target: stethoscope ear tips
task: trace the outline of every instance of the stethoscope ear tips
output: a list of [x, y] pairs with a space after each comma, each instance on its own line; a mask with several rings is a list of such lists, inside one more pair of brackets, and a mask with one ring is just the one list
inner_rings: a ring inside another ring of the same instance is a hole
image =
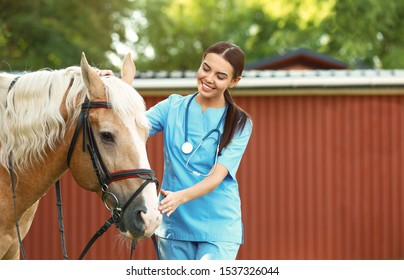
[[185, 154], [189, 154], [191, 153], [193, 149], [193, 145], [189, 142], [188, 141], [184, 143], [181, 148], [183, 153]]

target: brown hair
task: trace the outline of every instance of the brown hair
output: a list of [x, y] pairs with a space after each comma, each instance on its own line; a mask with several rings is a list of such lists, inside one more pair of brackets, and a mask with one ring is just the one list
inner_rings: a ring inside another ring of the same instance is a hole
[[[219, 147], [219, 153], [229, 144], [233, 137], [236, 132], [243, 130], [248, 119], [249, 115], [238, 106], [234, 101], [227, 88], [223, 94], [228, 105], [227, 112], [225, 120], [224, 129], [221, 139]], [[234, 44], [227, 42], [222, 41], [214, 44], [207, 49], [203, 55], [204, 59], [208, 53], [214, 53], [220, 55], [227, 61], [230, 63], [233, 69], [233, 75], [232, 79], [234, 79], [241, 76], [244, 69], [245, 60], [245, 56], [243, 52], [240, 47]]]

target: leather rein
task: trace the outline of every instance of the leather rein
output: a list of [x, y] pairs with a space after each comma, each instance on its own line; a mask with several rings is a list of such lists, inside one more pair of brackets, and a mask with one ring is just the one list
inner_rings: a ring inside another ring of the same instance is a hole
[[[129, 204], [138, 196], [149, 183], [155, 183], [158, 192], [159, 185], [157, 179], [153, 170], [149, 169], [132, 169], [116, 171], [111, 173], [104, 162], [98, 148], [89, 118], [89, 109], [105, 108], [110, 109], [112, 105], [108, 102], [90, 102], [87, 97], [81, 107], [81, 111], [77, 123], [69, 148], [67, 156], [67, 164], [69, 168], [71, 159], [79, 134], [82, 129], [83, 135], [82, 149], [84, 153], [87, 149], [90, 154], [94, 170], [97, 176], [102, 192], [102, 201], [107, 209], [112, 212], [111, 216], [97, 232], [95, 233], [81, 253], [79, 259], [83, 259], [85, 255], [96, 240], [113, 224], [118, 227], [122, 217]], [[122, 206], [116, 195], [109, 190], [109, 185], [111, 182], [123, 180], [132, 178], [137, 178], [145, 180], [140, 186]], [[68, 259], [65, 245], [62, 206], [62, 200], [60, 188], [60, 179], [55, 183], [57, 200], [59, 229], [61, 237], [62, 248], [64, 259]], [[14, 174], [12, 162], [12, 154], [10, 158], [9, 170], [13, 192], [14, 206], [15, 204], [15, 195]], [[26, 256], [19, 230], [17, 213], [16, 215], [16, 224], [21, 250], [25, 260]], [[153, 233], [152, 238], [158, 259], [159, 257], [156, 236]], [[136, 247], [136, 240], [132, 240], [130, 259]], [[110, 207], [107, 202], [107, 198], [111, 198], [115, 205]], [[18, 77], [8, 86], [10, 91], [19, 77]]]

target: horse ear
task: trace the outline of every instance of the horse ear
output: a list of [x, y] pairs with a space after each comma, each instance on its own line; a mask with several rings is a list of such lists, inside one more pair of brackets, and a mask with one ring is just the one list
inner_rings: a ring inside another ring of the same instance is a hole
[[136, 68], [135, 65], [132, 60], [131, 55], [129, 52], [124, 58], [122, 65], [121, 74], [121, 79], [125, 82], [131, 86], [136, 72]]
[[104, 84], [103, 82], [95, 70], [91, 67], [90, 67], [88, 63], [85, 55], [83, 51], [81, 58], [81, 64], [80, 62], [82, 78], [88, 90], [90, 95], [90, 99], [93, 100], [97, 99], [101, 100], [105, 99]]

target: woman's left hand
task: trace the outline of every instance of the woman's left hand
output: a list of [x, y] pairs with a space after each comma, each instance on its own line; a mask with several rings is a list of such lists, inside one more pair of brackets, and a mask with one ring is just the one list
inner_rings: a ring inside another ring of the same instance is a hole
[[168, 217], [175, 211], [177, 207], [183, 203], [183, 198], [181, 192], [175, 192], [167, 191], [163, 189], [161, 189], [161, 194], [165, 196], [165, 198], [161, 201], [159, 206], [159, 210], [162, 214], [166, 214], [167, 218]]
[[104, 70], [96, 69], [97, 74], [100, 76], [112, 76], [114, 75], [112, 71], [108, 69], [106, 70]]

